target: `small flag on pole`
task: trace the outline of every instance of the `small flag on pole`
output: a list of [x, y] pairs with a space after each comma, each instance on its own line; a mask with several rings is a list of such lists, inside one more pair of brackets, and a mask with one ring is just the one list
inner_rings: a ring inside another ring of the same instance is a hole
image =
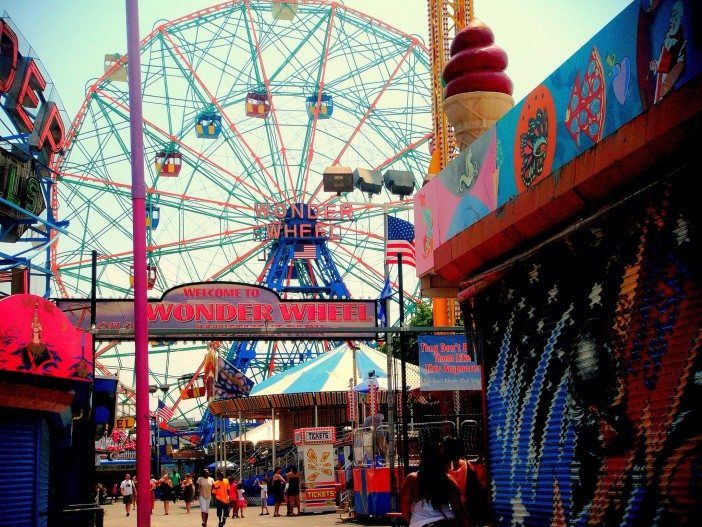
[[317, 257], [316, 244], [296, 244], [294, 250], [294, 258], [299, 259], [316, 259]]
[[382, 289], [378, 298], [377, 309], [377, 314], [378, 324], [382, 327], [387, 326], [387, 315], [385, 307], [385, 300], [392, 296], [392, 290], [390, 281], [389, 276], [386, 276], [384, 284]]
[[158, 407], [156, 412], [156, 416], [158, 420], [166, 422], [170, 421], [173, 417], [174, 414], [173, 409], [169, 408], [164, 402], [159, 399], [158, 402]]
[[414, 230], [414, 226], [409, 222], [392, 216], [388, 216], [388, 235], [386, 255], [387, 264], [398, 264], [398, 253], [402, 254], [402, 263], [416, 267], [414, 240], [415, 235]]

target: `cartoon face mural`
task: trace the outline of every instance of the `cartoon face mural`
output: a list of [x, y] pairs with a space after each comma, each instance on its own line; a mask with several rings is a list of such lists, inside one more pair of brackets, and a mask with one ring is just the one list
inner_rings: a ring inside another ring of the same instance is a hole
[[537, 88], [527, 97], [517, 124], [514, 155], [516, 182], [520, 191], [530, 187], [542, 179], [551, 172], [555, 149], [556, 131], [556, 113], [552, 95], [543, 84]]
[[558, 526], [692, 525], [702, 497], [702, 411], [698, 403], [702, 390], [701, 320], [702, 316], [702, 263], [694, 248], [700, 225], [694, 219], [694, 189], [662, 186], [609, 216], [603, 224], [594, 224], [547, 249], [505, 277], [501, 286], [479, 300], [481, 319], [485, 321], [485, 353], [489, 375], [488, 389], [489, 441], [495, 525]]
[[637, 60], [639, 88], [644, 109], [664, 98], [674, 88], [685, 72], [688, 43], [687, 33], [691, 30], [687, 26], [693, 6], [683, 0], [642, 2], [640, 7], [637, 43]]

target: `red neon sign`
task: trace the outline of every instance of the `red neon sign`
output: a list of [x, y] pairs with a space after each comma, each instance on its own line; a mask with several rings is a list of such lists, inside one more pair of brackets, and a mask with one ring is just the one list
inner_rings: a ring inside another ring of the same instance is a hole
[[[43, 96], [47, 83], [36, 62], [33, 58], [22, 56], [19, 52], [19, 42], [16, 34], [4, 19], [0, 21], [0, 95], [6, 95], [5, 106], [10, 117], [21, 132], [31, 134], [29, 142], [32, 149], [39, 152], [39, 161], [48, 166], [55, 155], [62, 150], [65, 140], [65, 128], [55, 103], [45, 100]], [[37, 116], [33, 118], [26, 109], [38, 109]]]
[[16, 73], [18, 57], [18, 40], [16, 35], [3, 19], [0, 23], [0, 93], [6, 93], [12, 85]]

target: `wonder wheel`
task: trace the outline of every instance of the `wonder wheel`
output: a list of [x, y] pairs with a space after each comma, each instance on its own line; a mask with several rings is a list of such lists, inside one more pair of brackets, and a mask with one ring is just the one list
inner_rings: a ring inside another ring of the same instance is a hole
[[[347, 296], [376, 299], [383, 285], [383, 213], [388, 212], [410, 220], [409, 201], [370, 184], [389, 169], [411, 187], [421, 181], [428, 165], [431, 128], [430, 79], [427, 50], [420, 40], [341, 4], [322, 1], [272, 2], [230, 1], [171, 21], [158, 22], [141, 43], [142, 83], [147, 176], [147, 235], [150, 296], [157, 297], [171, 286], [191, 282], [218, 280], [265, 284], [285, 295]], [[59, 236], [51, 256], [56, 296], [87, 298], [90, 290], [90, 251], [98, 250], [98, 297], [131, 298], [132, 258], [129, 131], [129, 107], [125, 66], [127, 57], [109, 53], [105, 58], [105, 75], [88, 86], [85, 100], [68, 133], [68, 146], [55, 167], [60, 176], [55, 189], [61, 219], [69, 220], [72, 236]], [[315, 252], [303, 243], [282, 263], [275, 258], [284, 236], [271, 236], [265, 224], [276, 223], [275, 210], [286, 212], [299, 205], [340, 205], [351, 207], [352, 217], [335, 223], [336, 239], [314, 238]], [[226, 351], [256, 381], [324, 350], [324, 344], [294, 343], [222, 343]], [[177, 380], [196, 371], [205, 357], [206, 344], [160, 342], [149, 351], [154, 385], [168, 385], [171, 404], [178, 398]], [[126, 386], [133, 382], [133, 347], [114, 343], [98, 348], [99, 371], [119, 373]], [[329, 166], [359, 168], [370, 185], [339, 196], [323, 192], [322, 175]], [[198, 422], [202, 398], [180, 404], [176, 415]], [[407, 272], [409, 296], [416, 296], [416, 285]], [[273, 271], [276, 264], [288, 270], [282, 277]]]

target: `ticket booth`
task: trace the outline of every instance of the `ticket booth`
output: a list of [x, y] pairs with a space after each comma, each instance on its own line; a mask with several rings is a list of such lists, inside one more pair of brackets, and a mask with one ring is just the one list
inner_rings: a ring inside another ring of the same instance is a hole
[[334, 427], [317, 427], [313, 428], [303, 428], [294, 430], [294, 441], [297, 448], [301, 471], [301, 512], [310, 513], [332, 512], [336, 510], [336, 502], [337, 484], [335, 474], [335, 465], [336, 461], [334, 453], [335, 431]]

